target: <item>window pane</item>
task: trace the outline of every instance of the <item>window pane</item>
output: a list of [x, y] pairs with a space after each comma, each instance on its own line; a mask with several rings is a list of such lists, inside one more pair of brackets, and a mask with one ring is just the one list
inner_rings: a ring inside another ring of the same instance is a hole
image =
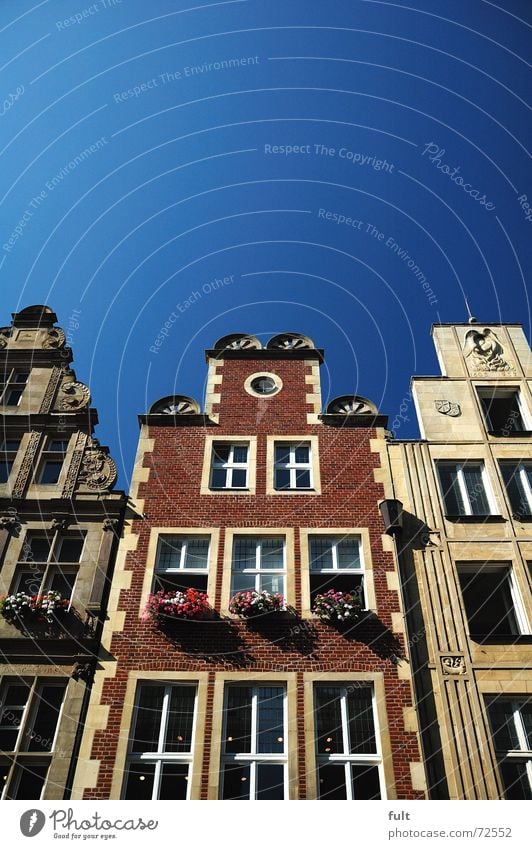
[[12, 389], [7, 392], [3, 403], [8, 406], [17, 406], [21, 398], [23, 393], [23, 389]]
[[277, 687], [265, 687], [259, 689], [258, 700], [257, 739], [257, 752], [262, 753], [282, 753], [285, 748], [284, 735], [283, 688]]
[[319, 753], [328, 754], [344, 753], [344, 744], [342, 732], [342, 727], [340, 693], [340, 688], [326, 687], [317, 687], [316, 692], [317, 749]]
[[250, 784], [250, 769], [248, 765], [238, 764], [225, 765], [223, 772], [223, 783], [222, 800], [234, 800], [238, 799], [245, 800], [249, 800]]
[[4, 689], [2, 703], [2, 708], [0, 712], [0, 750], [7, 751], [14, 751], [25, 706], [29, 696], [30, 688], [24, 684], [7, 684]]
[[295, 462], [299, 464], [308, 463], [310, 459], [309, 446], [296, 446], [295, 451]]
[[354, 574], [347, 572], [336, 571], [333, 573], [319, 573], [311, 574], [310, 579], [311, 599], [314, 601], [315, 596], [326, 592], [331, 589], [340, 592], [348, 593], [355, 592], [360, 595], [362, 605], [366, 604], [363, 589], [363, 576]]
[[355, 538], [350, 538], [339, 541], [337, 546], [338, 566], [341, 569], [359, 569], [361, 565], [360, 560], [360, 549], [359, 540]]
[[12, 469], [13, 463], [11, 460], [0, 459], [0, 483], [6, 483], [8, 480]]
[[532, 789], [528, 775], [525, 762], [517, 761], [504, 761], [500, 766], [502, 780], [505, 792], [505, 798], [511, 800], [528, 800], [532, 799]]
[[486, 636], [499, 636], [520, 634], [514, 610], [509, 583], [508, 570], [485, 570], [475, 573], [460, 573], [459, 578], [471, 633]]
[[83, 537], [71, 536], [73, 537], [67, 537], [60, 541], [60, 545], [57, 550], [55, 558], [56, 562], [69, 563], [79, 563], [81, 556], [84, 541]]
[[30, 595], [34, 595], [40, 593], [44, 573], [35, 568], [31, 571], [27, 568], [21, 570], [17, 570], [15, 577], [16, 592], [21, 592]]
[[[523, 490], [520, 474], [520, 465], [516, 464], [501, 463], [501, 470], [508, 496], [513, 512], [517, 514], [527, 514], [531, 512], [531, 508]], [[532, 471], [532, 466], [527, 474]]]
[[372, 692], [370, 688], [350, 687], [347, 693], [347, 703], [349, 722], [350, 754], [376, 754], [376, 744], [372, 700]]
[[256, 799], [277, 800], [284, 800], [284, 767], [280, 764], [262, 764], [258, 763], [256, 770]]
[[288, 464], [290, 457], [290, 447], [287, 445], [275, 445], [275, 464]]
[[227, 474], [227, 470], [220, 468], [213, 468], [212, 472], [211, 481], [211, 487], [215, 489], [225, 488], [226, 484]]
[[463, 476], [471, 507], [471, 511], [473, 515], [489, 515], [491, 512], [485, 491], [482, 477], [481, 466], [466, 464], [463, 467]]
[[274, 574], [260, 573], [259, 578], [259, 591], [266, 591], [272, 593], [279, 593], [284, 596], [284, 575], [280, 574]]
[[224, 464], [228, 462], [230, 453], [231, 444], [215, 444], [213, 447], [213, 465], [219, 465]]
[[158, 797], [160, 800], [186, 800], [187, 796], [189, 765], [185, 764], [175, 764], [167, 763], [162, 766], [162, 774]]
[[195, 697], [195, 687], [172, 687], [166, 735], [165, 751], [172, 752], [187, 752], [191, 750]]
[[450, 515], [462, 515], [466, 513], [458, 483], [456, 470], [455, 466], [439, 464], [438, 469], [441, 486], [444, 499], [446, 513]]
[[165, 568], [180, 568], [182, 545], [182, 539], [175, 537], [169, 537], [160, 539], [157, 563], [157, 567]]
[[490, 703], [488, 710], [490, 721], [494, 737], [494, 746], [497, 751], [502, 752], [507, 752], [511, 750], [520, 748], [514, 717], [514, 709], [513, 705], [510, 701], [503, 699], [497, 699]]
[[200, 537], [187, 539], [186, 544], [185, 560], [184, 567], [187, 569], [207, 569], [208, 565], [209, 537]]
[[69, 440], [50, 440], [47, 446], [46, 450], [55, 452], [66, 453], [68, 449]]
[[489, 429], [496, 431], [522, 431], [524, 427], [519, 408], [517, 392], [507, 393], [501, 394], [496, 391], [492, 394], [485, 394], [481, 399]]
[[63, 463], [62, 461], [45, 461], [42, 466], [39, 479], [39, 483], [44, 484], [55, 484], [59, 479]]
[[311, 484], [310, 477], [310, 470], [302, 470], [296, 469], [296, 488], [310, 488]]
[[236, 537], [234, 541], [233, 554], [233, 569], [237, 570], [250, 569], [255, 569], [257, 564], [257, 539], [249, 537]]
[[237, 445], [233, 447], [233, 463], [246, 463], [247, 461], [248, 450], [248, 446], [244, 445], [239, 446]]
[[190, 588], [203, 592], [207, 592], [207, 575], [202, 575], [190, 573], [182, 570], [175, 572], [163, 573], [155, 576], [154, 583], [154, 592], [161, 590], [165, 592], [185, 591]]
[[248, 687], [228, 687], [227, 691], [226, 712], [226, 728], [225, 751], [229, 753], [249, 753], [251, 749], [251, 722], [252, 700], [252, 689]]
[[532, 751], [532, 700], [527, 703], [520, 706], [520, 712], [524, 726], [525, 732], [528, 739], [528, 749]]
[[52, 539], [44, 536], [28, 536], [23, 547], [21, 559], [26, 561], [45, 562], [47, 561], [50, 553], [51, 543]]
[[266, 538], [261, 541], [260, 556], [260, 567], [264, 569], [278, 569], [282, 570], [284, 567], [284, 547], [282, 538]]
[[37, 699], [35, 717], [32, 727], [27, 735], [27, 750], [32, 751], [51, 751], [56, 730], [61, 706], [66, 687], [60, 686], [44, 685], [40, 689]]
[[247, 479], [247, 473], [246, 469], [232, 469], [232, 488], [242, 488], [246, 487]]
[[154, 685], [144, 685], [140, 689], [135, 727], [132, 741], [131, 750], [138, 752], [154, 752], [158, 750], [158, 743], [164, 694], [164, 686]]
[[275, 471], [275, 489], [279, 490], [288, 489], [290, 488], [290, 475], [289, 470], [280, 468], [276, 468]]
[[347, 800], [345, 780], [345, 765], [328, 763], [320, 766], [318, 774], [319, 782], [319, 798], [331, 800]]
[[2, 796], [8, 777], [9, 772], [11, 764], [8, 762], [0, 762], [0, 797]]
[[330, 538], [318, 536], [312, 536], [310, 539], [310, 557], [311, 561], [310, 566], [311, 570], [333, 569], [332, 541]]
[[135, 763], [129, 766], [128, 774], [123, 798], [127, 800], [152, 800], [155, 769], [155, 764]]
[[20, 800], [36, 800], [40, 799], [48, 768], [48, 764], [29, 764], [25, 767], [18, 765], [16, 769], [10, 786], [13, 787], [13, 794], [9, 793], [6, 798]]
[[237, 592], [241, 592], [249, 590], [255, 590], [256, 584], [256, 573], [254, 574], [237, 572], [238, 573], [233, 573], [231, 581], [231, 596], [235, 595]]
[[351, 768], [352, 778], [352, 799], [377, 800], [381, 799], [379, 775], [379, 769], [375, 766], [352, 764]]
[[77, 572], [65, 572], [61, 570], [53, 570], [50, 574], [50, 578], [47, 582], [46, 589], [58, 592], [64, 598], [70, 599], [75, 584]]

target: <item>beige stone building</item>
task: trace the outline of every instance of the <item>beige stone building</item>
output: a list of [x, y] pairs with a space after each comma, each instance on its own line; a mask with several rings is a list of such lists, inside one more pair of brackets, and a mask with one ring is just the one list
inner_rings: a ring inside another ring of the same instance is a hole
[[478, 325], [473, 318], [469, 324], [439, 324], [432, 330], [442, 376], [414, 378], [412, 392], [421, 431], [421, 440], [390, 440], [387, 447], [393, 484], [389, 494], [403, 504], [403, 527], [395, 536], [420, 720], [423, 727], [423, 744], [430, 794], [434, 798], [469, 799], [532, 799], [532, 654], [530, 565], [532, 561], [532, 432], [531, 353], [520, 324]]
[[[109, 574], [125, 506], [124, 493], [110, 491], [116, 479], [116, 468], [106, 449], [92, 436], [98, 415], [90, 405], [90, 389], [78, 381], [70, 365], [72, 355], [67, 334], [55, 324], [57, 317], [47, 306], [31, 306], [13, 315], [12, 326], [0, 328], [0, 683], [0, 799], [63, 799], [69, 796], [105, 609]], [[68, 324], [78, 322], [73, 315]]]

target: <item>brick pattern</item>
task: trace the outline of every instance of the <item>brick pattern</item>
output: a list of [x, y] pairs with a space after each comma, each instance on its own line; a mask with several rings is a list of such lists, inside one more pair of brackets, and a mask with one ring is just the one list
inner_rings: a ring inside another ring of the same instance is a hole
[[[97, 786], [85, 791], [84, 799], [109, 798], [128, 670], [182, 671], [209, 671], [207, 711], [197, 731], [205, 735], [201, 798], [206, 798], [215, 672], [231, 670], [248, 671], [250, 681], [256, 671], [297, 671], [299, 797], [306, 795], [303, 690], [303, 672], [344, 672], [347, 680], [358, 671], [383, 672], [389, 728], [379, 730], [390, 738], [397, 798], [423, 798], [423, 794], [412, 788], [410, 763], [421, 760], [415, 733], [405, 731], [403, 710], [411, 706], [410, 679], [398, 675], [397, 660], [405, 650], [402, 635], [392, 633], [392, 615], [399, 613], [398, 593], [388, 585], [387, 574], [394, 571], [393, 555], [383, 549], [382, 525], [377, 502], [385, 496], [382, 484], [375, 481], [374, 470], [380, 466], [380, 454], [371, 450], [370, 441], [383, 436], [373, 428], [339, 428], [307, 423], [307, 413], [313, 410], [305, 398], [309, 386], [304, 377], [313, 371], [308, 361], [287, 359], [271, 361], [227, 360], [217, 369], [223, 373], [220, 403], [214, 408], [219, 417], [216, 434], [257, 434], [257, 496], [199, 495], [206, 431], [201, 427], [150, 427], [149, 436], [153, 441], [153, 452], [145, 454], [144, 466], [151, 471], [137, 491], [148, 519], [133, 521], [131, 532], [138, 535], [136, 550], [127, 553], [124, 569], [132, 571], [130, 588], [121, 591], [117, 610], [125, 612], [124, 628], [112, 635], [111, 652], [118, 661], [116, 676], [104, 681], [101, 704], [111, 707], [106, 728], [95, 732], [91, 757], [101, 762]], [[212, 526], [221, 528], [214, 607], [220, 605], [224, 527], [290, 527], [295, 529], [296, 606], [300, 613], [301, 593], [299, 527], [368, 527], [370, 535], [378, 618], [359, 625], [348, 637], [316, 620], [277, 619], [255, 626], [231, 620], [179, 623], [160, 632], [152, 623], [139, 621], [138, 614], [151, 527], [195, 527]], [[319, 439], [322, 495], [265, 495], [266, 435], [317, 434]], [[269, 400], [251, 397], [242, 389], [247, 375], [259, 371], [279, 373], [283, 382], [283, 391]]]

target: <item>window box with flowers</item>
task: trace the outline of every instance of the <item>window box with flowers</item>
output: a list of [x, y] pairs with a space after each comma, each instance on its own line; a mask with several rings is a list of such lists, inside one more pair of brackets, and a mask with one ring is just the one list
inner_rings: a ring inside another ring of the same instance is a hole
[[160, 624], [167, 622], [194, 620], [200, 620], [210, 617], [212, 610], [208, 602], [207, 594], [189, 587], [186, 591], [172, 591], [168, 592], [160, 591], [149, 596], [145, 609], [143, 618], [154, 621]]
[[368, 612], [363, 606], [361, 594], [356, 590], [349, 592], [342, 592], [331, 589], [326, 592], [315, 596], [312, 611], [320, 620], [332, 625], [351, 625], [361, 620]]
[[51, 590], [45, 593], [32, 596], [23, 592], [19, 592], [0, 598], [0, 614], [10, 623], [36, 622], [45, 622], [51, 624], [55, 623], [70, 607], [70, 599], [63, 598], [59, 592]]
[[286, 610], [283, 596], [279, 593], [271, 593], [265, 590], [261, 591], [251, 590], [238, 592], [230, 600], [228, 609], [231, 614], [239, 616], [246, 619], [273, 613], [282, 612]]

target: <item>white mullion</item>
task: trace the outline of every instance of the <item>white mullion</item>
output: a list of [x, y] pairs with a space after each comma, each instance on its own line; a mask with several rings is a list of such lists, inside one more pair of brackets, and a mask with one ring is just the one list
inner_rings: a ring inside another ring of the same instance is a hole
[[154, 778], [152, 793], [152, 800], [157, 800], [159, 797], [160, 784], [162, 771], [162, 765], [163, 761], [161, 759], [157, 759], [155, 763]]
[[188, 552], [188, 542], [184, 538], [181, 542], [180, 560], [179, 565], [179, 570], [184, 570], [185, 568], [186, 557]]
[[253, 688], [252, 693], [251, 718], [251, 739], [250, 754], [254, 756], [250, 763], [250, 785], [249, 794], [250, 800], [255, 800], [256, 796], [256, 766], [257, 744], [258, 712], [258, 688]]
[[349, 726], [347, 704], [347, 693], [344, 687], [344, 691], [341, 696], [340, 702], [341, 712], [342, 732], [343, 750], [344, 756], [349, 754], [350, 748]]
[[529, 632], [529, 627], [527, 615], [522, 603], [521, 598], [515, 579], [513, 568], [510, 566], [507, 570], [507, 579], [509, 583], [510, 591], [510, 595], [512, 600], [518, 627], [521, 634], [525, 634]]
[[344, 765], [344, 778], [346, 789], [346, 799], [349, 801], [353, 800], [352, 774], [351, 773], [351, 761], [346, 761]]
[[513, 718], [519, 744], [521, 750], [525, 752], [528, 750], [528, 744], [527, 737], [521, 712], [519, 703], [515, 702], [512, 702]]
[[165, 688], [161, 713], [161, 719], [158, 742], [158, 747], [157, 754], [163, 754], [164, 750], [165, 739], [168, 719], [170, 699], [171, 695], [171, 686], [165, 686]]
[[529, 482], [528, 477], [524, 463], [520, 463], [518, 469], [519, 467], [519, 477], [521, 482], [521, 486], [528, 503], [529, 512], [532, 512], [532, 490]]
[[456, 478], [462, 499], [464, 510], [467, 515], [472, 515], [472, 510], [468, 492], [465, 483], [463, 472], [463, 465], [458, 465], [460, 466], [456, 466]]

